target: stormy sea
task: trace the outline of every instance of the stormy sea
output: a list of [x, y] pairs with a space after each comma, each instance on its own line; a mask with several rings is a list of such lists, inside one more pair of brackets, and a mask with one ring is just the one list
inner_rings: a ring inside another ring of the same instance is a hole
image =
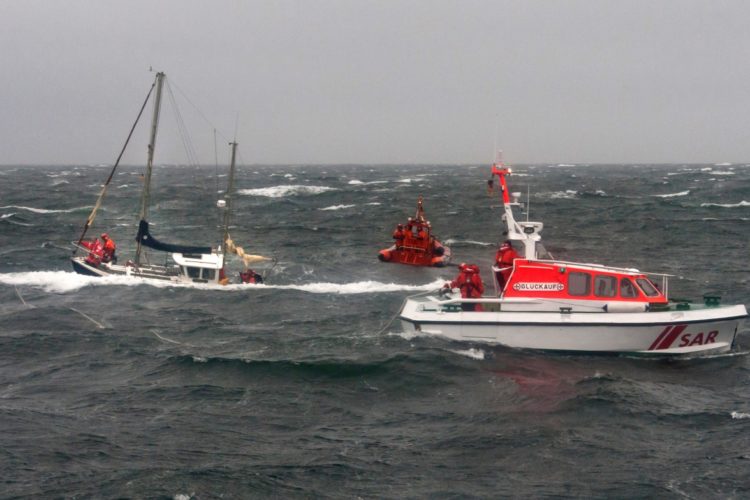
[[[750, 330], [742, 331], [731, 353], [681, 360], [528, 351], [403, 333], [396, 316], [406, 296], [435, 290], [456, 275], [456, 267], [422, 268], [378, 262], [378, 251], [391, 245], [394, 226], [414, 215], [419, 194], [436, 235], [453, 251], [453, 261], [479, 264], [485, 282], [503, 230], [497, 193], [487, 196], [488, 165], [337, 165], [239, 166], [230, 235], [247, 252], [274, 258], [256, 268], [266, 282], [221, 288], [139, 283], [123, 278], [94, 278], [72, 273], [70, 241], [77, 240], [111, 167], [110, 166], [0, 166], [0, 498], [539, 498], [747, 498], [750, 494]], [[703, 293], [721, 294], [722, 303], [750, 304], [750, 165], [559, 165], [516, 165], [508, 183], [525, 204], [520, 218], [542, 221], [545, 246], [557, 258], [672, 274], [669, 294], [701, 301]], [[154, 170], [149, 220], [152, 234], [163, 241], [215, 246], [221, 239], [221, 213], [215, 204], [227, 182], [226, 168], [161, 165]], [[107, 232], [117, 242], [120, 259], [133, 258], [142, 180], [139, 166], [118, 169], [89, 235]], [[233, 279], [241, 263], [229, 261]]]

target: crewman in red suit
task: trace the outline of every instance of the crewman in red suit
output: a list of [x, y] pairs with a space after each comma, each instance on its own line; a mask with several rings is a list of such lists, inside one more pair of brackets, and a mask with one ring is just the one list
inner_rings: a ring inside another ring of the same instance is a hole
[[90, 251], [85, 260], [86, 263], [95, 267], [99, 266], [102, 260], [104, 248], [104, 244], [98, 239], [96, 239], [89, 241], [82, 241], [81, 245]]
[[[444, 288], [459, 288], [462, 298], [481, 298], [484, 291], [484, 286], [480, 276], [478, 266], [474, 265], [468, 265], [464, 263], [459, 265], [459, 274], [452, 282], [444, 284]], [[462, 309], [466, 311], [483, 311], [481, 304], [473, 303], [462, 303]]]
[[509, 277], [513, 270], [513, 265], [514, 259], [518, 258], [518, 255], [511, 245], [510, 240], [504, 241], [496, 253], [495, 264], [500, 270], [496, 274], [499, 289], [502, 291], [507, 283]]
[[404, 233], [403, 224], [398, 224], [396, 229], [393, 233], [393, 238], [395, 242], [396, 249], [399, 250], [403, 247]]
[[110, 262], [115, 263], [117, 262], [116, 251], [116, 245], [114, 241], [109, 237], [107, 233], [102, 233], [101, 237], [103, 244], [103, 249], [102, 262], [106, 263]]

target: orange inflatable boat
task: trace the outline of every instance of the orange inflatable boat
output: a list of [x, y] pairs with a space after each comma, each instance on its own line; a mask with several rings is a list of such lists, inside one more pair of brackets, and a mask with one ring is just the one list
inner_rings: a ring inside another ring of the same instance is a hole
[[451, 256], [450, 249], [441, 243], [432, 233], [430, 222], [425, 219], [423, 207], [423, 197], [419, 196], [417, 204], [417, 210], [415, 218], [409, 218], [406, 224], [398, 224], [393, 234], [394, 244], [390, 247], [379, 252], [378, 257], [381, 261], [422, 266], [429, 266], [442, 267], [449, 263]]

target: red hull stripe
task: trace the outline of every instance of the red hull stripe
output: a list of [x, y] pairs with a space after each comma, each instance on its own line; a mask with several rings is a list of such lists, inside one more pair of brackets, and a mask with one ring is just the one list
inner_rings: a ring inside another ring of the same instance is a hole
[[656, 339], [649, 348], [648, 350], [654, 350], [655, 348], [666, 334], [672, 329], [672, 326], [667, 326]]
[[676, 338], [686, 329], [688, 325], [679, 325], [674, 327], [671, 331], [656, 348], [656, 350], [666, 349], [669, 348]]

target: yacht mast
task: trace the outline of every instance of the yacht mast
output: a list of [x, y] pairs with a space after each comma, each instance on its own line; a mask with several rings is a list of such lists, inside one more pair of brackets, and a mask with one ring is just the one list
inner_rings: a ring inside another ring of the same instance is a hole
[[[150, 196], [150, 188], [154, 154], [157, 134], [160, 110], [163, 81], [166, 75], [162, 72], [156, 73], [156, 93], [153, 112], [149, 145], [148, 146], [148, 154], [141, 202], [141, 206], [139, 214], [139, 221], [146, 219], [147, 215]], [[140, 265], [140, 257], [142, 248], [140, 239], [137, 244], [135, 259], [136, 266]]]
[[230, 167], [228, 178], [228, 186], [225, 195], [225, 208], [223, 224], [224, 230], [223, 234], [222, 253], [222, 269], [224, 266], [224, 261], [226, 258], [227, 250], [227, 242], [229, 238], [229, 229], [231, 206], [234, 184], [234, 179], [236, 156], [236, 151], [238, 144], [236, 141], [228, 144], [232, 147]]

